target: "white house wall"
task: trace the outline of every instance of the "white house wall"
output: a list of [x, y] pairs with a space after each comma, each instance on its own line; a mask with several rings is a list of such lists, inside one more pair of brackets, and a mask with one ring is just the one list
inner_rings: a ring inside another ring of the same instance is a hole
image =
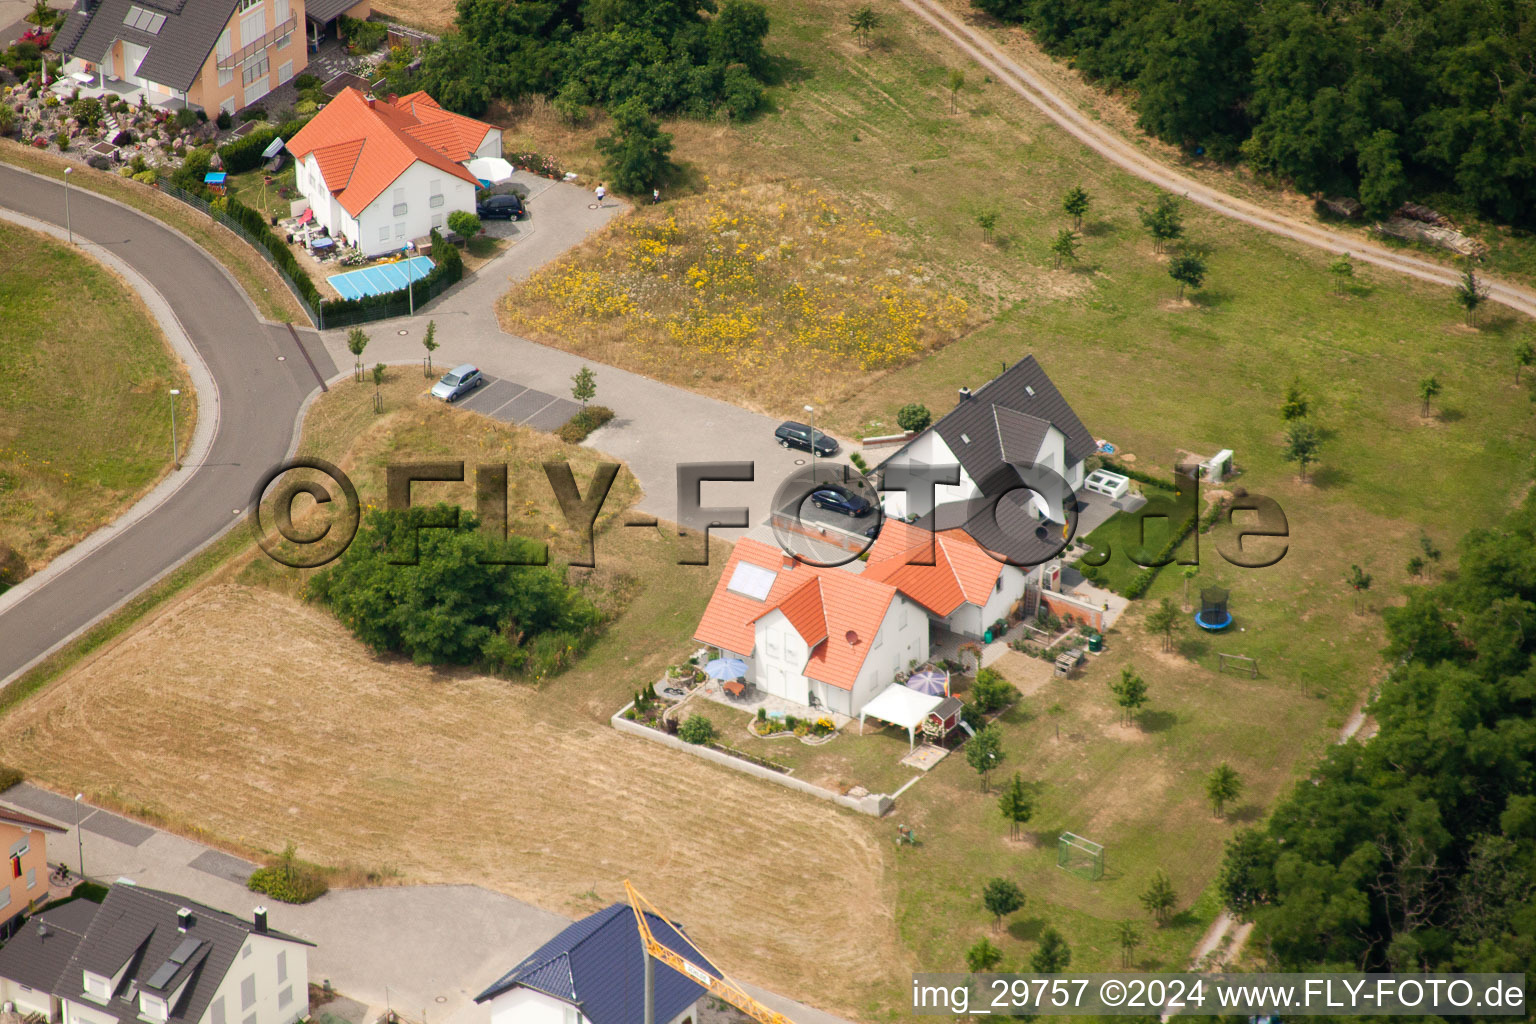
[[904, 518], [909, 515], [923, 516], [932, 511], [934, 502], [941, 506], [952, 502], [969, 500], [982, 492], [938, 432], [930, 429], [916, 438], [889, 460], [888, 465], [959, 467], [959, 485], [940, 484], [932, 488], [931, 496], [923, 486], [914, 487], [915, 494], [897, 490], [882, 492], [885, 513], [896, 518]]
[[[400, 249], [407, 241], [426, 236], [434, 226], [446, 232], [448, 214], [459, 209], [473, 213], [475, 209], [475, 186], [468, 182], [434, 166], [418, 161], [401, 173], [357, 218], [358, 246], [368, 255]], [[443, 199], [441, 206], [432, 207], [430, 187], [433, 181], [440, 181]], [[396, 188], [403, 190], [405, 213], [398, 215], [394, 212]]]
[[[198, 1024], [288, 1024], [309, 1016], [307, 946], [252, 933], [247, 937]], [[255, 1002], [249, 1009], [243, 1005], [242, 986], [246, 978], [255, 978]], [[285, 959], [280, 971], [280, 954]]]
[[801, 704], [808, 704], [810, 682], [803, 673], [810, 652], [806, 644], [781, 610], [776, 609], [758, 620], [755, 626], [755, 649], [757, 657], [756, 685], [770, 693]]
[[[490, 1015], [489, 1024], [590, 1024], [571, 1004], [528, 988], [515, 987], [491, 999], [488, 1005]], [[696, 1002], [668, 1021], [657, 1024], [683, 1024], [698, 1021], [698, 1003]], [[657, 971], [669, 968], [657, 967]]]
[[57, 1016], [53, 1011], [54, 1000], [49, 992], [29, 987], [8, 979], [0, 978], [0, 1004], [11, 1002], [23, 1016], [30, 1014], [40, 1014], [52, 1022]]

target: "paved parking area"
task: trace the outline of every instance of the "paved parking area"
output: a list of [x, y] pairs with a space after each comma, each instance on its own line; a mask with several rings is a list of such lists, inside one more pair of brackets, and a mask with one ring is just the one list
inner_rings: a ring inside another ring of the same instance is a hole
[[553, 432], [570, 419], [581, 408], [576, 402], [525, 386], [511, 380], [485, 375], [487, 383], [456, 403], [461, 407], [510, 423], [529, 426], [539, 430]]

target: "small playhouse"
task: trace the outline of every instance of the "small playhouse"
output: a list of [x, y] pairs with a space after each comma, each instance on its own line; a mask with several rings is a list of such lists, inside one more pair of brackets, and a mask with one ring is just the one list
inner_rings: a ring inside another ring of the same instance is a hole
[[1229, 592], [1224, 588], [1213, 586], [1202, 589], [1200, 596], [1200, 609], [1195, 616], [1196, 623], [1203, 629], [1213, 632], [1219, 632], [1229, 627], [1233, 621], [1228, 606]]

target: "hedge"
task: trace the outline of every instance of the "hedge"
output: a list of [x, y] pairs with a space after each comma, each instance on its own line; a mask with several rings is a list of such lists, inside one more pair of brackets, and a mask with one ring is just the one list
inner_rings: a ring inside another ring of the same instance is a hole
[[1193, 515], [1185, 520], [1181, 526], [1152, 560], [1154, 564], [1145, 568], [1132, 579], [1122, 595], [1129, 599], [1136, 599], [1145, 594], [1155, 580], [1163, 565], [1168, 563], [1179, 546], [1197, 526], [1198, 517]]
[[1174, 482], [1167, 478], [1160, 478], [1120, 463], [1106, 456], [1100, 456], [1102, 467], [1107, 470], [1140, 482], [1166, 489], [1176, 489]]
[[224, 213], [267, 249], [280, 269], [292, 280], [306, 302], [313, 308], [318, 309], [322, 303], [322, 297], [308, 272], [298, 260], [284, 238], [273, 231], [265, 217], [259, 212], [241, 203], [232, 197], [227, 197], [222, 201]]
[[557, 436], [563, 441], [573, 444], [581, 443], [589, 434], [609, 421], [615, 416], [613, 410], [605, 406], [593, 405], [579, 411], [557, 430]]
[[293, 119], [277, 126], [257, 129], [219, 148], [218, 152], [226, 172], [230, 174], [237, 174], [256, 169], [262, 164], [262, 152], [276, 138], [290, 139], [307, 124], [310, 117]]
[[[456, 247], [446, 242], [437, 230], [431, 231], [432, 253], [437, 258], [435, 267], [413, 287], [417, 301], [425, 301], [463, 278], [463, 259]], [[332, 317], [358, 313], [383, 307], [391, 307], [410, 300], [411, 287], [392, 292], [368, 296], [358, 299], [342, 299], [326, 300], [318, 306], [322, 319], [328, 320]]]

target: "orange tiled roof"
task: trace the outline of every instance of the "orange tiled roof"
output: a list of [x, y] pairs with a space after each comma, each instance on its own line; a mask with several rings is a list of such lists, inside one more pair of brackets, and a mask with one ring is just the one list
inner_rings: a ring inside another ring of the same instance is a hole
[[[737, 654], [751, 655], [755, 644], [755, 622], [775, 610], [782, 612], [812, 650], [803, 671], [807, 677], [851, 691], [875, 636], [898, 590], [894, 586], [841, 568], [822, 568], [797, 562], [792, 569], [784, 569], [784, 552], [749, 538], [736, 543], [694, 636], [697, 641]], [[760, 601], [728, 589], [738, 565], [745, 562], [777, 574], [765, 599]]]
[[[462, 141], [478, 127], [475, 146], [493, 126], [442, 110], [422, 92], [394, 101], [370, 100], [354, 88], [346, 88], [288, 142], [287, 147], [298, 161], [315, 152], [327, 186], [351, 215], [356, 217], [417, 160], [476, 185], [478, 181], [460, 162], [471, 154]], [[344, 160], [350, 151], [352, 156], [350, 167]], [[343, 179], [333, 181], [332, 170]]]
[[[995, 587], [1004, 564], [992, 556], [962, 529], [948, 529], [935, 534], [899, 520], [886, 519], [870, 553], [864, 575], [897, 587], [904, 594], [938, 616], [948, 616], [964, 602], [983, 607]], [[929, 561], [930, 543], [933, 565], [911, 563]]]

